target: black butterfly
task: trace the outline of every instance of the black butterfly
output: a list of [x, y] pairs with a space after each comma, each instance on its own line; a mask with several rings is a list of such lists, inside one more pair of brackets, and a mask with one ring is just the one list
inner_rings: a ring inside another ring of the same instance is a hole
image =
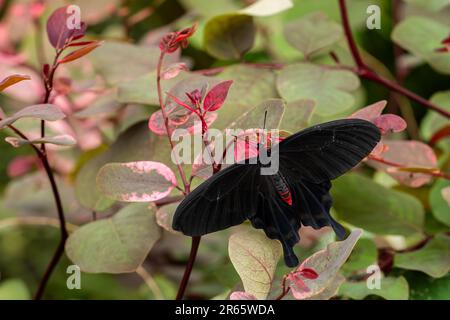
[[288, 137], [271, 150], [271, 156], [279, 156], [279, 171], [272, 175], [262, 175], [260, 170], [263, 165], [258, 159], [257, 164], [237, 163], [222, 170], [201, 184], [183, 200], [176, 210], [173, 221], [173, 228], [189, 236], [199, 236], [237, 225], [248, 219], [255, 228], [263, 229], [268, 238], [279, 240], [283, 247], [285, 264], [290, 267], [296, 267], [299, 262], [293, 251], [293, 246], [300, 240], [298, 232], [302, 224], [317, 229], [331, 225], [339, 239], [345, 238], [345, 229], [331, 217], [329, 211], [332, 204], [332, 199], [329, 193], [331, 186], [330, 180], [335, 179], [355, 166], [371, 152], [380, 139], [380, 130], [368, 121], [356, 119], [343, 119], [313, 126]]

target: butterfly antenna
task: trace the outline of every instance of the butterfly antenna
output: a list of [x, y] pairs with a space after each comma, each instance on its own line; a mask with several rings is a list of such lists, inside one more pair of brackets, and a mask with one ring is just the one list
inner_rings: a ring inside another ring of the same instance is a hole
[[265, 131], [266, 121], [267, 115], [267, 111], [266, 109], [264, 116], [264, 121], [263, 128]]

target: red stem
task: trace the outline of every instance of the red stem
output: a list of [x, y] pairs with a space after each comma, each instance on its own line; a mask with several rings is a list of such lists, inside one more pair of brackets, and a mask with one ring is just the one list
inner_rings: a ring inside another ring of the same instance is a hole
[[192, 236], [192, 241], [190, 255], [181, 282], [176, 296], [176, 300], [180, 300], [183, 298], [193, 267], [197, 255], [199, 244], [200, 244], [201, 236], [194, 236], [193, 238]]
[[349, 22], [346, 4], [345, 0], [339, 0], [339, 5], [344, 33], [353, 58], [357, 67], [356, 73], [360, 76], [366, 79], [380, 84], [392, 90], [405, 96], [431, 110], [437, 112], [447, 118], [450, 118], [450, 112], [447, 111], [434, 104], [396, 83], [386, 79], [380, 76], [368, 68], [362, 59], [362, 58], [353, 37]]

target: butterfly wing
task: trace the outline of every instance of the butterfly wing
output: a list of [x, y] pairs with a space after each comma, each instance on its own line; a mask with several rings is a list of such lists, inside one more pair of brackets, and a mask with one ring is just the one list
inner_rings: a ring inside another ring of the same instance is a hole
[[280, 143], [274, 150], [273, 154], [279, 158], [279, 166], [285, 170], [291, 178], [306, 180], [316, 183], [325, 182], [336, 178], [354, 167], [370, 153], [379, 141], [381, 136], [380, 131], [377, 127], [370, 122], [358, 119], [343, 119], [317, 125], [301, 131], [289, 137]]
[[260, 181], [259, 166], [250, 164], [235, 164], [222, 170], [201, 184], [190, 193], [186, 197], [177, 208], [173, 221], [173, 229], [180, 231], [186, 235], [193, 236], [200, 236], [209, 233], [225, 229], [231, 226], [238, 225], [256, 213], [257, 198]]

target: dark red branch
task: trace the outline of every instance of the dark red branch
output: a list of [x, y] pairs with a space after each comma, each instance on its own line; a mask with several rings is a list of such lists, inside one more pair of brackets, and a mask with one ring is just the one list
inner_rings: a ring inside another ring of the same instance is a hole
[[196, 259], [197, 253], [201, 238], [200, 236], [194, 236], [193, 238], [192, 236], [192, 241], [190, 255], [180, 285], [177, 293], [176, 300], [180, 300], [183, 298], [193, 267], [194, 263]]

